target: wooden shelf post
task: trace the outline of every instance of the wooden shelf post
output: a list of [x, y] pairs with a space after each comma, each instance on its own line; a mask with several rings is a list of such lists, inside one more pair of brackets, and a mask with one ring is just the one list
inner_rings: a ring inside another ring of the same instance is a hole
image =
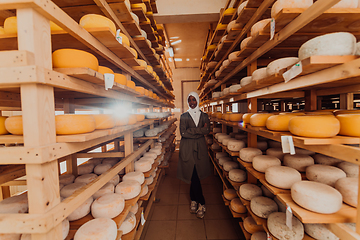
[[[252, 99], [248, 99], [248, 112], [251, 113], [256, 113], [257, 111], [257, 106], [258, 106], [257, 102], [257, 98], [250, 98]], [[248, 135], [248, 147], [252, 147], [257, 148], [257, 135], [249, 132]]]

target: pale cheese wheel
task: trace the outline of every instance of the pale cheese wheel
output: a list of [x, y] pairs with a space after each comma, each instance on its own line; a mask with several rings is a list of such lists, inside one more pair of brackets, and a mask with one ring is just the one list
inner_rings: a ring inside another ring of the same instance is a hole
[[104, 163], [97, 165], [94, 169], [94, 173], [98, 175], [100, 175], [105, 172], [111, 168], [112, 168], [112, 165], [109, 163]]
[[229, 155], [225, 152], [217, 152], [215, 155], [217, 159], [220, 159], [222, 157], [226, 157]]
[[224, 163], [230, 161], [232, 161], [230, 157], [222, 157], [218, 159], [220, 167], [221, 165], [222, 167]]
[[156, 158], [157, 158], [157, 155], [153, 156], [154, 153], [151, 153], [151, 155], [149, 155], [146, 153], [145, 152], [144, 156], [139, 159], [139, 160], [143, 160], [144, 159], [150, 161], [152, 165], [154, 163]]
[[262, 191], [264, 196], [268, 197], [272, 199], [274, 199], [275, 195], [266, 187], [263, 185], [262, 184], [261, 189]]
[[108, 183], [112, 183], [113, 185], [117, 185], [120, 181], [120, 176], [119, 175], [115, 175]]
[[154, 153], [158, 156], [162, 153], [162, 149], [160, 148], [153, 148], [149, 150], [150, 153]]
[[262, 231], [258, 232], [254, 232], [256, 233], [252, 234], [250, 240], [265, 240], [269, 239], [267, 237], [267, 233]]
[[246, 213], [247, 211], [246, 207], [244, 206], [239, 198], [235, 198], [231, 200], [230, 205], [231, 208], [234, 212], [239, 213]]
[[270, 140], [268, 141], [270, 148], [282, 148], [282, 146], [281, 142], [276, 141], [272, 140]]
[[244, 141], [233, 139], [232, 139], [228, 142], [227, 146], [230, 151], [240, 151], [240, 149], [242, 149], [246, 147], [246, 143]]
[[211, 146], [211, 149], [216, 150], [220, 150], [221, 148], [217, 143], [213, 143]]
[[149, 191], [148, 186], [149, 185], [145, 185], [142, 189], [140, 193], [140, 197], [141, 197], [145, 196], [148, 192]]
[[306, 177], [308, 180], [323, 183], [328, 185], [334, 187], [337, 180], [341, 179], [346, 177], [346, 173], [340, 169], [336, 167], [323, 165], [316, 164], [306, 168]]
[[260, 21], [259, 21], [253, 25], [251, 29], [250, 34], [253, 38], [255, 36], [261, 31], [265, 28], [266, 24], [267, 25], [271, 22], [271, 18], [269, 19], [264, 19]]
[[[119, 159], [117, 158], [106, 158], [108, 159], [104, 159], [101, 163], [102, 164], [111, 164], [111, 166], [112, 166], [116, 165], [119, 161]], [[99, 165], [98, 163], [97, 165]]]
[[66, 239], [67, 235], [68, 236], [70, 229], [70, 224], [68, 219], [67, 218], [63, 220], [62, 223], [62, 233], [63, 239]]
[[231, 62], [227, 59], [223, 61], [222, 66], [227, 67], [230, 63]]
[[94, 169], [95, 165], [92, 163], [84, 163], [86, 164], [82, 164], [78, 166], [77, 167], [78, 171], [78, 175], [82, 175], [92, 173]]
[[145, 115], [141, 114], [135, 114], [137, 122], [140, 122], [144, 120], [145, 119]]
[[334, 8], [357, 8], [358, 6], [358, 1], [356, 0], [342, 0], [338, 2], [338, 3], [331, 7]]
[[278, 13], [284, 8], [306, 8], [310, 7], [313, 3], [313, 0], [277, 0], [273, 5], [271, 11], [271, 17], [274, 18], [275, 18]]
[[222, 139], [226, 138], [230, 138], [230, 136], [226, 134], [219, 134], [218, 136], [217, 134], [217, 139], [221, 144], [222, 140]]
[[343, 162], [342, 160], [328, 156], [321, 154], [318, 153], [312, 156], [313, 157], [316, 164], [320, 164], [325, 165], [334, 166], [339, 163]]
[[286, 214], [281, 212], [277, 212], [270, 214], [267, 221], [267, 226], [271, 234], [278, 239], [302, 240], [304, 237], [304, 229], [303, 225], [297, 218], [293, 216], [292, 219], [292, 229], [289, 228], [286, 224]]
[[106, 17], [101, 15], [95, 14], [87, 14], [80, 18], [79, 25], [86, 29], [86, 30], [94, 28], [101, 28], [108, 27], [115, 36], [116, 32], [116, 27], [113, 21]]
[[74, 238], [74, 240], [93, 240], [97, 239], [110, 240], [115, 240], [117, 236], [117, 227], [116, 223], [112, 219], [106, 218], [98, 218], [89, 221], [82, 225], [76, 232]]
[[268, 183], [278, 188], [286, 189], [290, 189], [294, 183], [298, 182], [302, 180], [301, 174], [295, 169], [289, 167], [283, 166], [274, 166], [267, 169], [266, 168], [265, 174], [265, 178]]
[[97, 72], [99, 65], [98, 59], [92, 54], [81, 50], [73, 49], [58, 49], [52, 53], [52, 59], [53, 67], [56, 68], [88, 68], [92, 69]]
[[262, 195], [262, 191], [260, 187], [256, 185], [247, 183], [242, 185], [241, 185], [239, 189], [240, 196], [244, 199], [249, 201], [253, 199], [255, 197], [261, 196]]
[[86, 185], [85, 183], [73, 183], [69, 184], [63, 187], [60, 191], [60, 196], [66, 198], [70, 196], [76, 191]]
[[311, 56], [333, 56], [337, 55], [341, 56], [346, 55], [354, 55], [356, 51], [356, 39], [354, 35], [350, 33], [344, 32], [335, 32], [337, 33], [332, 33], [319, 36], [312, 39], [306, 42], [300, 47], [298, 55], [300, 60], [306, 59]]
[[233, 169], [229, 171], [229, 177], [231, 181], [238, 182], [243, 182], [245, 181], [247, 177], [246, 172], [240, 169]]
[[250, 123], [252, 126], [259, 127], [264, 127], [266, 126], [266, 122], [268, 118], [275, 114], [269, 113], [254, 113], [250, 118]]
[[145, 180], [145, 176], [144, 176], [143, 172], [137, 171], [133, 171], [135, 172], [130, 172], [124, 175], [123, 177], [123, 181], [130, 180], [136, 180], [136, 181], [140, 183], [138, 184], [143, 184]]
[[123, 236], [124, 235], [130, 232], [135, 228], [136, 224], [136, 216], [131, 212], [130, 211], [121, 225], [118, 229], [118, 230], [123, 232]]
[[115, 189], [115, 193], [117, 193], [121, 194], [124, 198], [126, 200], [132, 199], [133, 198], [139, 195], [141, 191], [141, 186], [138, 181], [132, 180], [126, 180], [128, 181], [123, 181], [118, 184]]
[[94, 164], [94, 166], [98, 165], [102, 163], [103, 159], [99, 158], [91, 158], [93, 159], [89, 159], [87, 162], [87, 163]]
[[242, 50], [247, 47], [248, 44], [251, 39], [252, 41], [252, 37], [248, 37], [243, 40], [242, 41], [240, 45], [240, 49]]
[[96, 199], [99, 197], [109, 193], [114, 193], [115, 189], [115, 185], [112, 183], [109, 182], [107, 183], [101, 188], [96, 192], [93, 194], [93, 198]]
[[232, 61], [233, 61], [238, 58], [237, 54], [238, 55], [240, 51], [236, 51], [231, 53], [230, 53], [228, 57], [229, 60]]
[[138, 16], [132, 12], [130, 12], [130, 14], [132, 18], [135, 22], [135, 23], [140, 24], [140, 21]]
[[148, 176], [150, 177], [145, 178], [145, 184], [147, 185], [151, 185], [153, 183], [154, 177], [152, 176]]
[[23, 125], [22, 116], [11, 116], [6, 119], [4, 124], [5, 124], [6, 131], [12, 134], [17, 135], [23, 135]]
[[62, 135], [73, 134], [79, 134], [91, 132], [95, 130], [96, 128], [96, 121], [94, 117], [90, 115], [76, 114], [65, 114], [63, 115], [59, 115], [55, 116], [55, 120], [56, 134]]
[[228, 146], [229, 141], [234, 140], [230, 135], [230, 138], [226, 138], [222, 140], [222, 143], [224, 146]]
[[266, 151], [268, 147], [268, 145], [267, 141], [258, 141], [257, 144], [257, 148], [261, 150], [262, 151]]
[[266, 121], [266, 128], [270, 130], [277, 131], [289, 131], [289, 120], [296, 116], [288, 114], [286, 115], [273, 115], [269, 117], [268, 118]]
[[75, 179], [75, 176], [72, 174], [62, 174], [64, 175], [60, 175], [59, 178], [59, 183], [65, 185], [67, 185], [73, 183]]
[[326, 227], [322, 224], [313, 224], [307, 223], [305, 224], [304, 225], [304, 229], [307, 234], [311, 237], [315, 239], [337, 240], [339, 240], [339, 238]]
[[237, 13], [239, 16], [242, 11], [247, 5], [249, 1], [245, 1], [239, 5], [237, 11]]
[[246, 217], [243, 221], [244, 229], [251, 234], [254, 234], [255, 232], [259, 232], [264, 230], [262, 225], [257, 225], [257, 224], [254, 219], [250, 216]]
[[236, 23], [236, 20], [231, 21], [229, 24], [228, 24], [226, 29], [228, 33], [229, 33], [231, 29], [240, 29], [243, 25], [243, 23]]
[[359, 165], [353, 163], [347, 162], [342, 162], [336, 165], [345, 172], [347, 177], [358, 177], [359, 175]]
[[256, 70], [252, 73], [252, 81], [256, 81], [266, 78], [268, 76], [267, 73], [267, 68], [263, 67], [265, 68], [260, 68]]
[[247, 147], [249, 148], [242, 148], [239, 152], [240, 159], [246, 162], [252, 162], [254, 157], [258, 155], [262, 155], [262, 151], [260, 149], [256, 148], [251, 148]]
[[92, 202], [93, 204], [93, 199], [94, 198], [90, 197], [82, 204], [69, 215], [68, 218], [69, 221], [75, 221], [86, 216], [86, 215], [90, 213]]
[[267, 169], [274, 166], [281, 166], [281, 161], [277, 158], [273, 156], [267, 155], [258, 155], [253, 158], [252, 164], [254, 169], [260, 172], [265, 173], [266, 169]]
[[340, 124], [340, 130], [339, 134], [342, 135], [356, 137], [360, 137], [360, 128], [359, 124], [360, 120], [360, 114], [340, 114], [335, 117], [339, 120]]
[[139, 137], [143, 137], [145, 132], [144, 129], [139, 129], [141, 130], [138, 130], [134, 132], [133, 133], [133, 137], [135, 138]]
[[147, 159], [140, 159], [142, 160], [135, 161], [135, 171], [146, 172], [150, 170], [151, 170], [152, 166], [151, 160]]
[[242, 120], [243, 113], [232, 113], [230, 116], [230, 121], [234, 122], [238, 122]]
[[318, 213], [327, 214], [331, 214], [339, 211], [342, 206], [342, 196], [340, 192], [333, 188], [325, 184], [316, 182], [308, 181], [301, 181], [293, 184], [291, 188], [291, 196], [294, 201], [295, 202], [302, 207], [308, 210]]
[[230, 189], [232, 188], [224, 190], [223, 194], [226, 199], [230, 201], [233, 199], [238, 197], [236, 192], [235, 189]]
[[94, 218], [113, 218], [119, 215], [123, 210], [125, 206], [125, 201], [121, 194], [115, 193], [109, 193], [102, 196], [101, 196], [94, 201], [91, 206], [91, 213]]
[[267, 75], [270, 76], [277, 74], [283, 69], [291, 66], [299, 62], [299, 58], [297, 57], [285, 57], [287, 58], [282, 58], [275, 60], [268, 64], [266, 68], [267, 70]]
[[5, 125], [5, 121], [7, 118], [8, 117], [0, 116], [0, 135], [8, 134], [9, 132], [6, 130]]
[[359, 179], [357, 178], [353, 178], [346, 177], [339, 179], [335, 184], [335, 188], [341, 193], [344, 202], [356, 208], [358, 205], [358, 191]]
[[137, 202], [134, 204], [135, 205], [130, 208], [130, 212], [133, 212], [131, 213], [136, 214], [138, 212], [139, 206], [138, 202]]
[[237, 169], [239, 168], [239, 164], [238, 162], [230, 161], [226, 161], [225, 163], [224, 161], [223, 167], [224, 171], [228, 172], [233, 169]]
[[89, 174], [81, 175], [76, 178], [74, 182], [77, 183], [83, 183], [87, 184], [91, 182], [97, 178], [98, 176], [97, 174], [91, 173]]
[[250, 203], [250, 207], [253, 213], [257, 216], [261, 218], [268, 218], [271, 213], [276, 212], [278, 211], [278, 207], [275, 201], [269, 198], [261, 196], [257, 196], [252, 198]]
[[19, 195], [16, 195], [5, 199], [1, 201], [0, 202], [0, 212], [1, 214], [12, 213], [27, 213], [28, 211], [28, 201], [27, 194], [23, 194]]
[[310, 156], [302, 154], [297, 154], [291, 155], [289, 154], [285, 154], [284, 157], [283, 161], [284, 165], [295, 169], [299, 171], [300, 172], [305, 172], [307, 167], [314, 165], [314, 159]]
[[309, 150], [296, 147], [295, 148], [295, 152], [298, 154], [309, 155], [313, 155], [316, 153], [314, 152]]

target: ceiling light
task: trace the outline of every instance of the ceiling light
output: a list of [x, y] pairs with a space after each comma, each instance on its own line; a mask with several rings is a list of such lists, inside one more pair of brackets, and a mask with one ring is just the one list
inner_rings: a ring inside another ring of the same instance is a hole
[[189, 57], [188, 59], [187, 57], [186, 61], [190, 61]]
[[167, 50], [168, 52], [170, 57], [174, 57], [174, 52], [172, 47], [171, 47], [167, 48]]
[[174, 58], [174, 61], [179, 62], [183, 61], [182, 60], [182, 58]]
[[179, 39], [179, 37], [177, 36], [173, 37], [170, 37], [170, 39]]
[[170, 45], [174, 45], [182, 42], [182, 40], [178, 40], [171, 43], [173, 44]]

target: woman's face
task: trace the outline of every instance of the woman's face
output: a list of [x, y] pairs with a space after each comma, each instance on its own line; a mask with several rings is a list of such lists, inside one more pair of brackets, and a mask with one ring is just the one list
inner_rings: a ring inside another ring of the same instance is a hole
[[197, 102], [196, 98], [190, 95], [188, 99], [188, 103], [191, 109], [192, 107], [192, 109], [196, 108], [197, 104]]

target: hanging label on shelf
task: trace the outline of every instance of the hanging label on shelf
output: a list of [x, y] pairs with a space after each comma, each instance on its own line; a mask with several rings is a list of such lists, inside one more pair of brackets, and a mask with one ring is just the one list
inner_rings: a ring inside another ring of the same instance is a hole
[[275, 20], [276, 19], [272, 18], [270, 24], [270, 40], [273, 40], [275, 33]]
[[142, 210], [141, 217], [141, 224], [144, 225], [146, 221], [144, 217], [144, 214]]
[[122, 36], [120, 36], [120, 30], [119, 28], [116, 32], [116, 39], [121, 45], [122, 43]]
[[285, 83], [293, 79], [302, 73], [302, 65], [301, 61], [299, 62], [294, 65], [287, 71], [283, 74], [283, 77], [285, 81]]
[[295, 153], [295, 149], [292, 136], [281, 136], [281, 141], [282, 149], [283, 153], [290, 153], [292, 155], [296, 154]]
[[287, 203], [286, 205], [286, 225], [291, 231], [292, 229], [292, 218], [293, 216], [291, 208]]
[[104, 76], [105, 86], [105, 90], [111, 89], [113, 87], [114, 83], [114, 74], [105, 73]]
[[271, 235], [267, 232], [267, 240], [272, 240], [272, 239]]

